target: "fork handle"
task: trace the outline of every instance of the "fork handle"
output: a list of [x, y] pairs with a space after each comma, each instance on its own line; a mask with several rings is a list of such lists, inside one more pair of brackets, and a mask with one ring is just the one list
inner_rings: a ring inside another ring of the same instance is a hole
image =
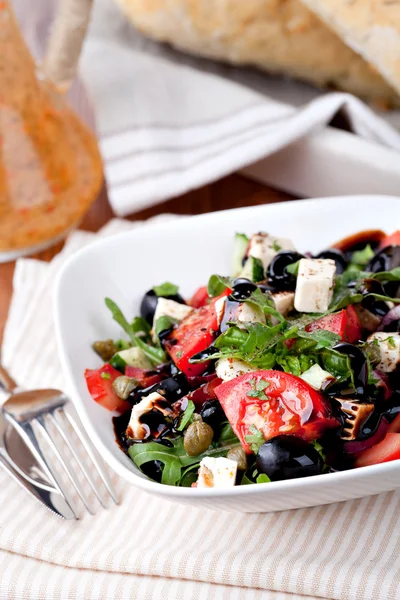
[[4, 391], [8, 393], [12, 393], [17, 387], [16, 383], [0, 363], [0, 390]]

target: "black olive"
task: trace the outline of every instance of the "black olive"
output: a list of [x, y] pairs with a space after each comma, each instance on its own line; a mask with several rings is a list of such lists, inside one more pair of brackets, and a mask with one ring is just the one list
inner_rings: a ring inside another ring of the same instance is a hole
[[172, 332], [174, 328], [173, 326], [159, 332], [158, 335], [159, 341], [160, 339], [161, 345]]
[[203, 404], [201, 409], [200, 414], [204, 422], [211, 426], [215, 433], [219, 428], [222, 422], [226, 420], [226, 416], [221, 405], [217, 399], [211, 399], [213, 400], [208, 400]]
[[155, 460], [144, 463], [141, 467], [143, 473], [155, 481], [160, 483], [161, 481], [163, 468], [164, 466], [162, 462], [158, 460]]
[[331, 348], [342, 354], [349, 356], [351, 368], [354, 374], [354, 380], [356, 395], [364, 396], [368, 381], [368, 373], [367, 358], [361, 349], [354, 345], [346, 342], [340, 342]]
[[268, 267], [267, 272], [267, 277], [270, 284], [273, 285], [276, 290], [294, 290], [296, 285], [296, 276], [291, 274], [287, 271], [287, 267], [305, 257], [304, 256], [294, 251], [281, 251], [273, 258]]
[[392, 245], [384, 248], [380, 251], [371, 259], [366, 268], [366, 271], [369, 271], [375, 273], [386, 271], [389, 271], [399, 266], [400, 266], [400, 246]]
[[264, 293], [268, 293], [276, 291], [274, 287], [271, 285], [267, 283], [263, 282], [259, 283], [258, 282], [257, 287]]
[[229, 298], [235, 301], [243, 301], [250, 297], [253, 292], [257, 289], [257, 285], [251, 281], [245, 278], [237, 278], [234, 282], [233, 290]]
[[316, 259], [330, 259], [335, 261], [336, 267], [336, 274], [342, 274], [346, 268], [348, 263], [345, 256], [343, 252], [335, 248], [331, 248], [322, 252], [315, 256]]
[[154, 392], [157, 392], [162, 395], [171, 403], [172, 403], [186, 395], [190, 390], [189, 384], [186, 378], [182, 373], [178, 373], [178, 374], [167, 378], [149, 387], [137, 391], [133, 391], [128, 399], [131, 403], [136, 404], [144, 397]]
[[197, 354], [193, 355], [189, 361], [190, 362], [201, 361], [210, 358], [214, 355], [221, 351], [218, 350], [218, 349], [213, 346], [210, 346], [204, 350], [197, 353]]
[[256, 467], [260, 473], [264, 473], [273, 481], [284, 480], [322, 474], [323, 462], [322, 458], [312, 445], [294, 436], [282, 435], [271, 439], [263, 444], [258, 451], [256, 459]]
[[[376, 299], [371, 296], [363, 299], [361, 303], [363, 307], [373, 314], [382, 317], [389, 311], [389, 308], [385, 301]], [[376, 280], [372, 279], [365, 279], [360, 286], [359, 290], [363, 296], [368, 296], [369, 294], [373, 294], [386, 295], [385, 291], [381, 283]]]
[[159, 297], [163, 297], [172, 300], [181, 304], [186, 304], [185, 301], [180, 294], [176, 294], [168, 296], [157, 296], [154, 290], [152, 289], [144, 294], [141, 304], [140, 309], [140, 313], [141, 317], [145, 319], [148, 323], [152, 325], [157, 304]]

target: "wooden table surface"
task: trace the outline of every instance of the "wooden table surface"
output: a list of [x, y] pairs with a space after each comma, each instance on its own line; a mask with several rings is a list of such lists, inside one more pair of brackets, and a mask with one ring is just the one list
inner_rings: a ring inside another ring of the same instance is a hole
[[[197, 214], [237, 207], [257, 205], [291, 199], [287, 194], [270, 188], [239, 175], [234, 174], [216, 182], [135, 214], [127, 217], [131, 220], [137, 220], [146, 219], [161, 213]], [[5, 323], [7, 319], [7, 313], [12, 294], [12, 280], [14, 268], [14, 263], [0, 264], [0, 343], [2, 338]], [[114, 216], [107, 200], [107, 194], [104, 188], [83, 222], [81, 228], [90, 231], [96, 231]], [[60, 249], [60, 245], [40, 254], [38, 258], [49, 261]]]

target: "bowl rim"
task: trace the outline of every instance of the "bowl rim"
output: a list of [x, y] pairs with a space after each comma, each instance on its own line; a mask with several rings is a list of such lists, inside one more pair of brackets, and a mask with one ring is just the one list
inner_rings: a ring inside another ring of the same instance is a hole
[[[177, 500], [201, 498], [224, 497], [239, 497], [262, 493], [267, 495], [290, 491], [294, 493], [300, 488], [305, 491], [309, 491], [328, 482], [333, 485], [345, 484], [350, 480], [359, 480], [385, 474], [387, 478], [394, 472], [400, 470], [400, 461], [396, 460], [369, 466], [302, 478], [251, 485], [204, 489], [180, 487], [161, 484], [131, 470], [114, 456], [100, 437], [86, 409], [85, 404], [76, 386], [66, 347], [63, 342], [61, 328], [62, 318], [60, 302], [63, 282], [71, 270], [86, 256], [97, 252], [97, 248], [116, 245], [120, 240], [140, 236], [140, 230], [133, 229], [95, 240], [71, 255], [65, 262], [56, 276], [53, 295], [53, 308], [56, 338], [63, 371], [72, 394], [72, 402], [90, 439], [96, 441], [96, 445], [101, 448], [101, 454], [112, 469], [130, 483], [152, 494], [174, 496]], [[264, 212], [269, 207], [280, 206], [284, 210], [290, 210], [291, 205], [313, 206], [323, 203], [334, 203], [360, 202], [367, 200], [400, 202], [400, 198], [392, 195], [367, 195], [363, 194], [295, 200], [222, 210], [198, 215], [178, 216], [179, 218], [157, 223], [149, 223], [146, 227], [146, 232], [151, 231], [153, 235], [168, 228], [185, 229], [189, 223], [207, 222], [216, 218], [220, 219], [225, 215]]]

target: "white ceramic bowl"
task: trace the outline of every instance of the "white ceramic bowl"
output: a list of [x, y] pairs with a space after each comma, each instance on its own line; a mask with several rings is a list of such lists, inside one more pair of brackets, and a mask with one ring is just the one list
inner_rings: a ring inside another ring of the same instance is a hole
[[400, 460], [350, 471], [287, 481], [237, 487], [225, 490], [201, 490], [161, 485], [146, 478], [116, 444], [111, 419], [111, 413], [96, 404], [88, 393], [83, 375], [84, 369], [100, 367], [100, 361], [90, 347], [94, 340], [121, 336], [121, 330], [112, 320], [104, 304], [104, 297], [109, 296], [117, 302], [129, 318], [137, 314], [142, 294], [154, 285], [168, 280], [180, 285], [183, 295], [189, 296], [199, 286], [206, 283], [212, 273], [228, 274], [234, 233], [238, 231], [249, 234], [261, 230], [292, 239], [300, 251], [317, 251], [346, 236], [358, 231], [379, 228], [390, 233], [400, 227], [400, 197], [352, 196], [289, 202], [220, 212], [168, 222], [99, 240], [74, 255], [63, 268], [57, 283], [55, 297], [55, 319], [60, 352], [64, 370], [73, 393], [73, 400], [91, 439], [109, 465], [130, 483], [151, 493], [180, 502], [234, 511], [267, 512], [324, 504], [380, 493], [400, 486]]

